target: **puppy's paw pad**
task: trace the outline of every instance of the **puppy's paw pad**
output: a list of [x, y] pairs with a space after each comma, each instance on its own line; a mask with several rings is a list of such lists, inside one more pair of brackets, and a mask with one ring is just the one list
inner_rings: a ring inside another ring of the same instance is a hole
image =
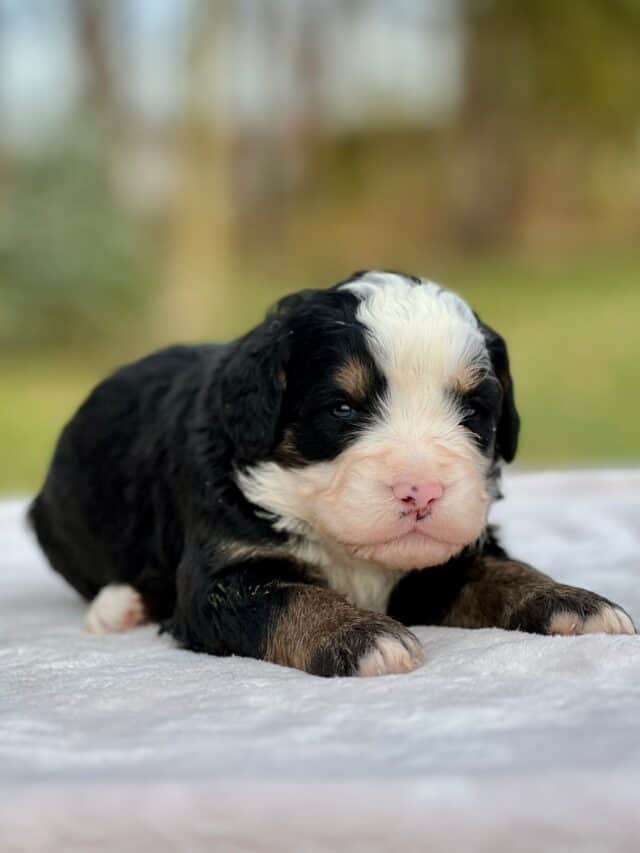
[[360, 658], [357, 672], [358, 676], [371, 676], [406, 673], [421, 666], [425, 658], [424, 651], [418, 640], [409, 632], [401, 638], [388, 635], [381, 635], [374, 642], [373, 648]]
[[91, 604], [87, 612], [85, 620], [85, 627], [88, 632], [98, 634], [103, 634], [128, 630], [147, 621], [146, 610], [141, 595], [132, 587], [128, 585], [117, 585], [113, 584], [105, 587], [101, 590]]
[[604, 603], [598, 612], [584, 618], [580, 614], [567, 611], [560, 611], [553, 615], [549, 624], [549, 634], [576, 635], [591, 633], [624, 634], [635, 634], [636, 630], [632, 620], [622, 609]]

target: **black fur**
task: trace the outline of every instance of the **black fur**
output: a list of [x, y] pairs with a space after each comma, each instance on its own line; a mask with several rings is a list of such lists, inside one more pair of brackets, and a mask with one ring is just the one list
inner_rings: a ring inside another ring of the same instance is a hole
[[[118, 370], [99, 384], [62, 432], [44, 486], [31, 507], [30, 518], [38, 538], [53, 567], [84, 597], [91, 600], [107, 583], [127, 583], [139, 591], [152, 620], [162, 622], [185, 647], [220, 655], [239, 654], [263, 658], [298, 589], [321, 582], [310, 567], [276, 554], [288, 552], [289, 535], [275, 531], [269, 519], [248, 502], [236, 484], [235, 470], [281, 455], [291, 467], [334, 458], [374, 416], [385, 391], [385, 380], [376, 367], [356, 317], [357, 297], [336, 287], [325, 291], [306, 291], [283, 299], [262, 324], [237, 341], [225, 345], [173, 346]], [[506, 557], [491, 534], [444, 566], [409, 573], [396, 587], [389, 600], [388, 614], [404, 624], [446, 623], [462, 592], [482, 574], [483, 559]], [[494, 464], [515, 457], [519, 426], [505, 341], [487, 326], [481, 325], [495, 372], [467, 397], [465, 423]], [[354, 612], [348, 615], [354, 640], [340, 645], [340, 631], [324, 639], [310, 657], [309, 671], [324, 675], [354, 673], [358, 658], [371, 648], [373, 630], [363, 616], [358, 623]], [[354, 353], [366, 369], [370, 392], [365, 401], [348, 399], [334, 382], [335, 371]], [[521, 613], [511, 606], [512, 627], [544, 632], [555, 604], [543, 595]], [[563, 596], [564, 605], [593, 613], [597, 597]], [[398, 637], [409, 634], [395, 623]]]
[[502, 388], [502, 403], [497, 427], [496, 440], [496, 448], [499, 455], [507, 462], [511, 462], [515, 457], [517, 449], [520, 427], [520, 419], [515, 404], [513, 382], [511, 375], [507, 348], [504, 339], [496, 332], [477, 318], [484, 336], [495, 374]]

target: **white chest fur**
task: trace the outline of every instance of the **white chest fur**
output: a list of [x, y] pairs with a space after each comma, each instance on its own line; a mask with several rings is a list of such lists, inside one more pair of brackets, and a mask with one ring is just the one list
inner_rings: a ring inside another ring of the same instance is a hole
[[362, 560], [353, 559], [339, 550], [323, 543], [307, 542], [295, 550], [303, 561], [312, 566], [319, 576], [325, 580], [330, 589], [344, 596], [355, 606], [384, 613], [386, 611], [389, 597], [393, 589], [406, 572], [390, 570]]

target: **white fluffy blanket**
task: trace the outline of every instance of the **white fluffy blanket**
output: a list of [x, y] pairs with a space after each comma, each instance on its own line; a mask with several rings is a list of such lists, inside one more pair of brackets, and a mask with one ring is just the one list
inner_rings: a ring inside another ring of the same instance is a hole
[[[542, 637], [496, 630], [416, 629], [428, 655], [424, 668], [407, 675], [327, 680], [250, 659], [216, 659], [180, 650], [149, 626], [119, 636], [93, 637], [82, 630], [83, 604], [44, 564], [22, 522], [24, 502], [0, 503], [0, 851], [254, 850], [443, 851], [630, 851], [640, 851], [640, 636]], [[506, 482], [507, 499], [493, 510], [512, 552], [567, 582], [590, 587], [621, 603], [640, 622], [640, 470], [511, 475]]]

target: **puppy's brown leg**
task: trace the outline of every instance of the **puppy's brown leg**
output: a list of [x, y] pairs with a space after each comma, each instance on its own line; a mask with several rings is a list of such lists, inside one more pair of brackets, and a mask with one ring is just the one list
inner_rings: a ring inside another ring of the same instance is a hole
[[265, 560], [207, 575], [196, 571], [182, 592], [170, 629], [187, 647], [215, 654], [234, 654], [262, 659], [323, 676], [377, 675], [411, 671], [423, 662], [423, 650], [418, 640], [407, 628], [385, 615], [353, 607], [341, 596], [326, 588], [295, 577], [295, 568], [274, 560]]
[[594, 633], [633, 634], [635, 630], [632, 620], [619, 606], [590, 591], [558, 583], [525, 563], [501, 557], [485, 556], [478, 558], [471, 569], [468, 578], [442, 618], [442, 624], [460, 627], [496, 627], [545, 634], [575, 634]]
[[417, 668], [425, 658], [418, 639], [404, 627], [387, 616], [353, 607], [342, 596], [319, 586], [289, 585], [286, 589], [286, 604], [274, 618], [267, 642], [265, 659], [298, 668], [317, 675], [357, 675], [364, 676], [406, 672]]

